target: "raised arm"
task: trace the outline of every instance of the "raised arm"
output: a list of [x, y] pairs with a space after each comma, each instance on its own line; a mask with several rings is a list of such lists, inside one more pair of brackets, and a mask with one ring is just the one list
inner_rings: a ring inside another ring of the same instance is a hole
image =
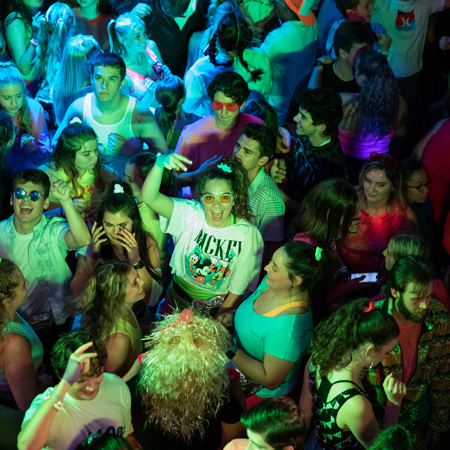
[[423, 154], [424, 149], [429, 141], [433, 135], [437, 133], [439, 129], [444, 123], [446, 121], [450, 119], [444, 119], [439, 122], [420, 140], [416, 145], [413, 151], [410, 156], [410, 159], [421, 161]]
[[79, 117], [81, 121], [83, 118], [83, 113], [84, 97], [76, 100], [70, 105], [54, 136], [51, 145], [52, 149], [55, 149], [59, 137], [64, 129], [68, 126], [70, 121], [75, 117]]
[[148, 145], [149, 149], [155, 153], [167, 154], [168, 150], [167, 144], [163, 134], [159, 127], [153, 114], [146, 108], [142, 112], [142, 105], [138, 105], [133, 114], [133, 131], [137, 129], [136, 137], [137, 137]]
[[185, 157], [175, 153], [170, 153], [172, 154], [160, 155], [146, 179], [142, 188], [142, 200], [154, 211], [161, 216], [169, 219], [172, 217], [174, 206], [173, 199], [160, 193], [160, 189], [164, 168], [171, 170], [181, 170], [186, 171], [186, 167], [183, 162], [192, 163]]
[[90, 234], [85, 222], [81, 216], [76, 210], [70, 196], [70, 186], [62, 180], [58, 180], [53, 183], [51, 192], [56, 200], [61, 204], [64, 209], [69, 228], [65, 235], [65, 242], [68, 248], [75, 250], [83, 247], [89, 244], [91, 240]]
[[323, 88], [322, 80], [324, 65], [332, 64], [335, 61], [329, 56], [325, 55], [317, 59], [317, 62], [321, 62], [318, 64], [316, 63], [314, 67], [308, 85], [309, 89]]

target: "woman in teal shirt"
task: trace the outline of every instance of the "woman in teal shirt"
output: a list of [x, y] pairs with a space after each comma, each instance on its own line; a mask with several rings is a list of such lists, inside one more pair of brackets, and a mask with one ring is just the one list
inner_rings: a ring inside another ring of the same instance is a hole
[[247, 377], [263, 387], [256, 393], [247, 398], [248, 407], [268, 397], [292, 395], [302, 360], [309, 346], [313, 330], [313, 316], [311, 310], [311, 300], [315, 299], [317, 287], [323, 284], [329, 275], [327, 262], [321, 248], [316, 248], [304, 242], [297, 241], [288, 243], [274, 253], [272, 260], [265, 268], [267, 274], [256, 291], [237, 309], [234, 320], [235, 328], [234, 338], [235, 342], [233, 364]]

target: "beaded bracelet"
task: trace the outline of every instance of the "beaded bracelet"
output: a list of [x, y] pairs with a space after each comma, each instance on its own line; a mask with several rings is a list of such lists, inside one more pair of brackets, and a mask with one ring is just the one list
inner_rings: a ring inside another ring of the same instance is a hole
[[[53, 404], [53, 406], [57, 411], [61, 411], [63, 407], [63, 402], [61, 401], [57, 401], [57, 402]], [[45, 395], [45, 400], [47, 400], [51, 399], [51, 395], [47, 395], [46, 397]]]

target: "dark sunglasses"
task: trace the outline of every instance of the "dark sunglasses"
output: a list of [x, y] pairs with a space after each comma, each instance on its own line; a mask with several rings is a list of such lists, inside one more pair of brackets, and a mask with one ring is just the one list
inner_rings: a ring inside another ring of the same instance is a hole
[[[13, 194], [15, 198], [20, 200], [24, 199], [27, 193], [24, 189], [19, 188], [13, 191]], [[41, 197], [41, 194], [37, 191], [32, 191], [28, 193], [28, 199], [34, 202], [38, 201]]]

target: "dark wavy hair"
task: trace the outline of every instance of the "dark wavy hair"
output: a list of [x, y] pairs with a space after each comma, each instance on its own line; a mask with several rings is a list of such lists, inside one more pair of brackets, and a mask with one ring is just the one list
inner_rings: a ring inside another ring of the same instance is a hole
[[[19, 277], [15, 276], [15, 272], [20, 270], [15, 263], [8, 259], [4, 258], [0, 260], [0, 336], [2, 336], [2, 332], [4, 323], [4, 319], [5, 307], [3, 301], [8, 298], [13, 298], [14, 293], [13, 292], [19, 285]], [[2, 347], [0, 344], [0, 367], [4, 367], [4, 362], [2, 358]]]
[[13, 138], [15, 134], [15, 126], [12, 117], [4, 111], [0, 111], [0, 169], [7, 167], [7, 162], [8, 156], [10, 149], [7, 145]]
[[99, 53], [91, 62], [90, 68], [91, 70], [91, 75], [93, 75], [96, 66], [107, 67], [112, 67], [118, 69], [121, 77], [121, 82], [125, 78], [126, 74], [126, 66], [123, 60], [120, 56], [110, 52], [105, 52], [103, 53]]
[[[73, 123], [64, 128], [58, 140], [56, 147], [52, 156], [52, 160], [57, 170], [62, 169], [68, 177], [68, 183], [73, 185], [73, 191], [76, 196], [79, 195], [81, 188], [78, 183], [78, 179], [80, 178], [80, 174], [75, 166], [75, 162], [76, 154], [86, 142], [93, 140], [98, 141], [96, 133], [90, 126], [80, 123]], [[98, 153], [98, 160], [94, 169], [94, 183], [100, 192], [104, 191], [106, 187], [106, 183], [103, 177], [104, 173], [104, 167], [101, 155]]]
[[81, 346], [92, 341], [93, 345], [88, 350], [88, 352], [98, 353], [96, 357], [90, 359], [90, 370], [88, 374], [83, 374], [82, 378], [95, 377], [101, 375], [107, 359], [107, 352], [106, 348], [101, 340], [95, 339], [86, 331], [79, 329], [65, 334], [60, 337], [52, 349], [50, 357], [55, 372], [60, 380], [63, 376], [71, 355], [73, 353]]
[[421, 435], [414, 429], [400, 424], [396, 424], [389, 428], [382, 431], [371, 445], [370, 450], [396, 450], [400, 449], [405, 450], [427, 450], [427, 447]]
[[176, 110], [180, 101], [185, 95], [185, 87], [183, 81], [179, 76], [171, 75], [158, 82], [155, 93], [155, 97], [159, 105], [156, 109], [155, 116], [156, 121], [166, 139], [176, 119]]
[[386, 283], [380, 291], [388, 297], [392, 296], [391, 289], [403, 293], [406, 291], [407, 287], [410, 283], [413, 283], [415, 287], [415, 291], [421, 294], [425, 294], [428, 289], [429, 284], [432, 280], [433, 267], [430, 261], [418, 255], [406, 255], [395, 262], [388, 274]]
[[371, 46], [375, 43], [374, 33], [370, 27], [370, 25], [365, 23], [352, 21], [344, 21], [338, 27], [335, 34], [333, 44], [336, 55], [338, 55], [341, 48], [346, 52], [349, 53], [355, 44], [361, 44], [365, 43]]
[[248, 221], [252, 221], [253, 215], [249, 203], [249, 199], [248, 192], [249, 182], [246, 169], [243, 166], [241, 161], [236, 158], [228, 158], [224, 157], [218, 164], [225, 164], [231, 168], [231, 172], [227, 172], [217, 167], [217, 165], [212, 166], [199, 177], [196, 186], [196, 190], [197, 196], [201, 196], [207, 181], [216, 179], [226, 181], [229, 185], [233, 195], [235, 203], [234, 208], [234, 214], [239, 218], [243, 218]]
[[308, 112], [311, 116], [313, 125], [325, 124], [327, 129], [322, 133], [326, 136], [330, 136], [332, 133], [337, 134], [338, 126], [343, 117], [342, 100], [339, 94], [331, 88], [324, 89], [320, 88], [318, 89], [307, 89], [299, 96], [299, 103], [300, 107]]
[[299, 287], [301, 291], [308, 291], [311, 301], [311, 309], [315, 325], [318, 324], [322, 319], [328, 315], [328, 308], [325, 300], [327, 291], [331, 288], [331, 282], [333, 278], [334, 270], [334, 265], [327, 252], [322, 252], [320, 258], [316, 258], [316, 248], [308, 243], [301, 241], [290, 241], [282, 247], [287, 257], [285, 265], [289, 278], [293, 282], [295, 277], [300, 276], [302, 281]]
[[311, 347], [311, 362], [314, 367], [319, 367], [321, 376], [326, 376], [333, 370], [345, 367], [352, 361], [352, 352], [364, 344], [373, 344], [376, 351], [380, 351], [383, 347], [399, 336], [399, 328], [394, 318], [386, 312], [380, 309], [375, 309], [365, 312], [370, 303], [370, 299], [358, 299], [344, 305], [324, 321], [319, 324], [314, 331]]
[[24, 184], [30, 182], [43, 187], [45, 199], [49, 196], [50, 188], [51, 184], [48, 175], [44, 172], [40, 170], [36, 169], [22, 169], [14, 174], [13, 178], [12, 187], [14, 191], [19, 183]]
[[82, 295], [81, 302], [81, 309], [82, 313], [81, 324], [82, 328], [86, 329], [95, 339], [103, 340], [107, 339], [117, 326], [117, 318], [122, 316], [124, 312], [124, 305], [127, 287], [129, 281], [128, 276], [133, 267], [129, 262], [115, 260], [117, 261], [102, 261], [96, 266]]
[[386, 57], [373, 50], [368, 50], [361, 53], [355, 65], [359, 75], [363, 75], [368, 79], [362, 87], [358, 96], [356, 106], [352, 132], [363, 137], [368, 136], [382, 137], [393, 131], [397, 125], [400, 105], [400, 92], [397, 81], [391, 69], [388, 64]]
[[[140, 215], [138, 206], [135, 200], [131, 186], [127, 183], [123, 182], [113, 182], [110, 187], [110, 192], [105, 196], [100, 205], [98, 213], [97, 222], [101, 226], [103, 223], [104, 215], [106, 211], [112, 214], [115, 214], [120, 212], [125, 214], [133, 221], [132, 232], [135, 236], [138, 246], [139, 254], [144, 263], [147, 270], [154, 280], [163, 285], [162, 276], [156, 271], [151, 262], [148, 253], [147, 234], [143, 229], [142, 220]], [[116, 257], [113, 249], [109, 242], [102, 244], [100, 252], [100, 257], [105, 260], [115, 260]], [[119, 184], [124, 189], [124, 193], [114, 193], [114, 187]]]
[[427, 172], [424, 166], [421, 162], [416, 160], [412, 160], [408, 158], [409, 159], [403, 159], [400, 163], [400, 168], [402, 183], [402, 190], [404, 198], [407, 199], [407, 193], [408, 187], [407, 185], [410, 179], [414, 174], [414, 173], [418, 171], [423, 171]]
[[260, 69], [254, 70], [250, 70], [247, 62], [243, 57], [244, 50], [249, 47], [253, 36], [252, 30], [248, 27], [247, 22], [243, 15], [238, 11], [234, 11], [225, 15], [220, 21], [216, 28], [215, 32], [210, 40], [208, 52], [211, 63], [215, 66], [220, 66], [231, 67], [233, 63], [232, 59], [223, 64], [216, 61], [216, 52], [217, 54], [216, 42], [218, 41], [221, 48], [227, 52], [236, 52], [236, 56], [242, 65], [249, 73], [253, 82], [259, 80], [264, 72]]
[[31, 30], [32, 24], [32, 20], [33, 18], [31, 8], [25, 4], [24, 0], [9, 0], [6, 4], [8, 14], [13, 13], [11, 17], [5, 22], [5, 27], [7, 26], [15, 20], [18, 19], [24, 21], [25, 27]]
[[307, 434], [302, 411], [299, 409], [298, 405], [292, 398], [280, 397], [274, 397], [265, 399], [259, 403], [243, 412], [241, 415], [241, 421], [245, 428], [262, 435], [264, 442], [271, 446], [276, 450], [282, 450], [288, 446], [292, 446], [294, 450], [302, 450], [305, 443]]
[[359, 174], [359, 187], [356, 188], [361, 190], [360, 199], [360, 203], [364, 208], [366, 201], [366, 199], [363, 187], [366, 175], [372, 170], [380, 170], [384, 172], [387, 179], [392, 183], [392, 189], [388, 200], [388, 204], [391, 212], [395, 209], [396, 205], [401, 211], [405, 212], [406, 204], [402, 189], [402, 179], [397, 160], [389, 155], [385, 155], [385, 158], [378, 161], [373, 161], [369, 158], [362, 167]]
[[253, 99], [248, 101], [242, 110], [243, 113], [249, 114], [259, 118], [262, 120], [267, 128], [272, 131], [272, 132], [276, 138], [276, 143], [275, 154], [279, 153], [279, 148], [287, 149], [287, 147], [284, 143], [284, 139], [279, 130], [279, 120], [278, 115], [275, 109], [266, 101], [262, 99]]
[[260, 154], [260, 158], [265, 157], [271, 158], [274, 155], [276, 147], [276, 140], [274, 135], [271, 130], [264, 125], [255, 123], [250, 123], [245, 125], [241, 132], [241, 135], [244, 135], [248, 138], [256, 141], [258, 144]]
[[357, 212], [358, 198], [357, 194], [353, 186], [346, 181], [338, 178], [332, 178], [321, 182], [310, 191], [305, 197], [299, 212], [292, 222], [291, 227], [291, 231], [292, 235], [302, 233], [307, 237], [316, 241], [318, 245], [328, 251], [330, 251], [333, 240], [338, 248], [341, 246], [345, 239], [354, 216]]
[[211, 100], [214, 101], [214, 95], [218, 92], [222, 92], [225, 96], [234, 100], [237, 104], [242, 105], [247, 99], [250, 94], [247, 82], [238, 74], [234, 72], [225, 72], [215, 76], [207, 88], [207, 93]]

